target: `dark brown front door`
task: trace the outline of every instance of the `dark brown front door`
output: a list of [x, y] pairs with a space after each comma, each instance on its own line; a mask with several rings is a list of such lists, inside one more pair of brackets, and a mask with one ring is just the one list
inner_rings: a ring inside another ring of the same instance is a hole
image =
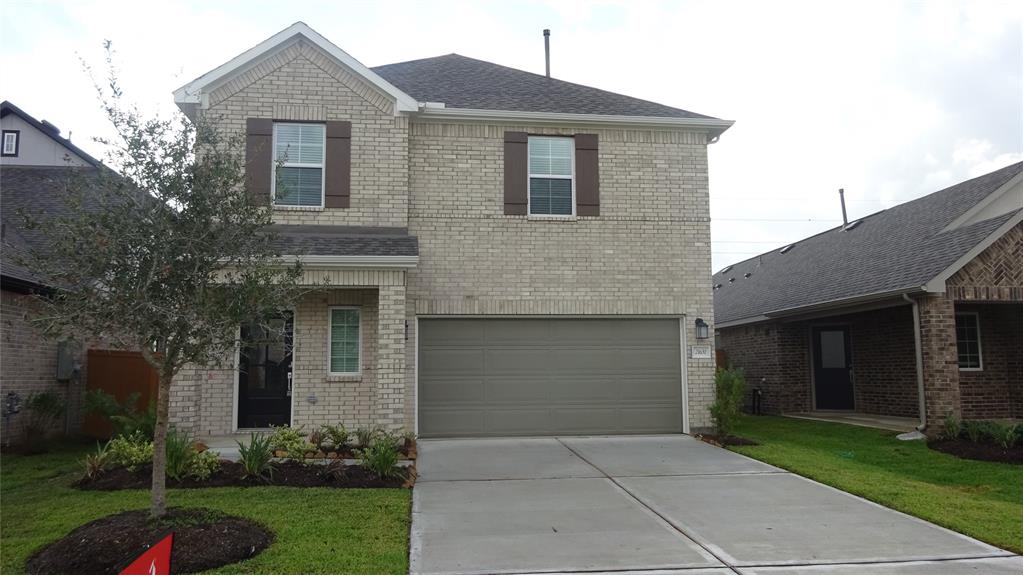
[[287, 312], [268, 329], [258, 326], [242, 326], [242, 341], [249, 342], [239, 351], [238, 428], [247, 429], [290, 424], [293, 329], [292, 313]]
[[833, 327], [814, 327], [812, 335], [813, 347], [816, 409], [843, 410], [854, 410], [854, 401], [849, 333], [848, 328], [843, 326]]

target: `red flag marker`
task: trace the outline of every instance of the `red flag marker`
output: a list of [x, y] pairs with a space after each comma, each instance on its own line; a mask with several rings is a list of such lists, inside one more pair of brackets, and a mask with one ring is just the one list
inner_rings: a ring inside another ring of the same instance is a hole
[[151, 547], [131, 563], [128, 567], [121, 571], [119, 575], [170, 575], [170, 560], [173, 541], [173, 532], [161, 541]]

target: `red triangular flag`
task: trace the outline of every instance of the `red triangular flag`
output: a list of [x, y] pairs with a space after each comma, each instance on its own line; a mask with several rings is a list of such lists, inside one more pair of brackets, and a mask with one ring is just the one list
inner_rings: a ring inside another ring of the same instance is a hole
[[170, 575], [170, 560], [173, 541], [173, 532], [162, 540], [151, 547], [131, 563], [128, 567], [121, 571], [119, 575]]

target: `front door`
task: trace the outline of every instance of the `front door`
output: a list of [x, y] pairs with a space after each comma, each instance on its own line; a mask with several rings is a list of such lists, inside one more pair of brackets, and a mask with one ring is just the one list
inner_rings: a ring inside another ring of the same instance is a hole
[[286, 311], [280, 319], [271, 321], [268, 328], [255, 325], [243, 326], [241, 336], [245, 343], [240, 351], [238, 383], [238, 429], [248, 429], [290, 424], [291, 415], [293, 326], [292, 314]]
[[813, 327], [813, 345], [816, 409], [843, 410], [853, 410], [854, 400], [849, 333], [848, 327]]

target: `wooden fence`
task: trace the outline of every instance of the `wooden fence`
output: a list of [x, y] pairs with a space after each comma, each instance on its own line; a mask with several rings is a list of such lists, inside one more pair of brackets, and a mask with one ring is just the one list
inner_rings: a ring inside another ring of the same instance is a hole
[[[145, 410], [151, 401], [155, 401], [158, 382], [156, 371], [146, 361], [140, 352], [90, 349], [88, 354], [86, 391], [101, 390], [113, 396], [122, 404], [133, 393], [140, 394], [136, 409]], [[84, 423], [84, 430], [87, 436], [102, 439], [109, 438], [113, 432], [110, 423], [96, 414], [87, 414]]]

